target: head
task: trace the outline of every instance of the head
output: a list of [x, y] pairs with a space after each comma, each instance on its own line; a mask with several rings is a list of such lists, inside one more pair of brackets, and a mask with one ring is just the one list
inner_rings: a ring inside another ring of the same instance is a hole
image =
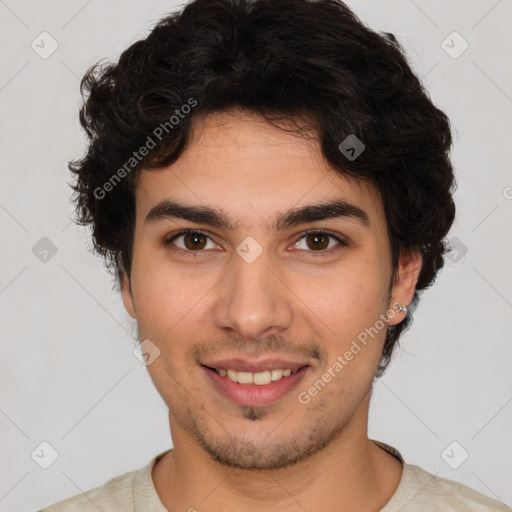
[[[451, 138], [448, 118], [434, 106], [392, 34], [379, 34], [364, 26], [343, 3], [333, 0], [196, 0], [159, 22], [147, 38], [128, 47], [117, 63], [92, 67], [81, 82], [86, 99], [80, 119], [90, 139], [87, 155], [69, 165], [74, 174], [78, 223], [91, 226], [94, 245], [118, 280], [127, 312], [137, 320], [140, 340], [151, 339], [161, 354], [147, 369], [179, 425], [218, 461], [243, 467], [266, 468], [292, 463], [318, 451], [352, 422], [364, 420], [373, 379], [383, 373], [402, 332], [409, 326], [421, 292], [432, 284], [443, 263], [444, 239], [454, 219], [453, 172], [449, 157]], [[368, 328], [372, 333], [351, 360], [316, 397], [303, 404], [289, 396], [266, 407], [235, 407], [206, 390], [202, 364], [218, 357], [289, 357], [309, 364], [308, 387], [336, 362]], [[295, 217], [286, 213], [303, 208], [300, 223], [286, 222]], [[294, 421], [271, 434], [292, 410]], [[407, 314], [392, 308], [397, 301], [409, 307]], [[383, 314], [387, 318], [382, 328], [374, 327]], [[313, 427], [315, 435], [303, 433]]]

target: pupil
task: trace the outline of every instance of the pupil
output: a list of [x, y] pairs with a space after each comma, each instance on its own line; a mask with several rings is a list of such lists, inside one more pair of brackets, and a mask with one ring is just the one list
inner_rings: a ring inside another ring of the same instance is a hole
[[204, 238], [204, 236], [199, 234], [189, 234], [185, 236], [185, 241], [192, 239], [195, 241], [191, 243], [193, 244], [186, 243], [187, 248], [191, 249], [196, 248], [203, 248], [201, 242], [197, 243], [198, 239]]
[[324, 239], [324, 243], [327, 238], [325, 235], [321, 234], [319, 235], [309, 235], [315, 240], [314, 242], [314, 246], [317, 248], [322, 248], [322, 249], [326, 247], [325, 242], [324, 244], [320, 243], [320, 245], [318, 242], [319, 240]]

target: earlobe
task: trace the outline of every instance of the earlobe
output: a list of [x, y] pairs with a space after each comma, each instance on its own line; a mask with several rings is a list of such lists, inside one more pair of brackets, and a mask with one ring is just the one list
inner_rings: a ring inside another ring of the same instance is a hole
[[120, 271], [119, 274], [122, 297], [125, 309], [129, 313], [132, 318], [136, 318], [136, 314], [131, 290], [131, 284], [130, 279], [125, 271]]
[[408, 307], [413, 298], [417, 283], [423, 264], [423, 258], [420, 251], [408, 251], [402, 250], [399, 263], [399, 267], [396, 274], [393, 287], [391, 303], [388, 305], [393, 311], [394, 315], [388, 324], [393, 325], [400, 323], [407, 316], [407, 311], [402, 309], [398, 304]]

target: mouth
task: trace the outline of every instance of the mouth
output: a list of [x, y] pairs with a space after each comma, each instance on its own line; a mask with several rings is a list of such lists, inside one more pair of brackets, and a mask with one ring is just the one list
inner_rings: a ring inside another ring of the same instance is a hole
[[294, 368], [277, 368], [256, 372], [239, 371], [228, 368], [219, 368], [201, 365], [216, 391], [231, 402], [237, 405], [254, 406], [262, 406], [271, 404], [291, 392], [301, 382], [311, 369], [310, 365], [295, 366]]

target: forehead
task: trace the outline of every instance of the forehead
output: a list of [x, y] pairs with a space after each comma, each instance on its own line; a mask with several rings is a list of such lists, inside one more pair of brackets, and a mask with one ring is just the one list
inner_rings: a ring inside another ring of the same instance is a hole
[[[343, 174], [336, 170], [324, 159], [318, 139], [312, 131], [304, 137], [272, 125], [258, 115], [228, 111], [195, 118], [187, 146], [178, 160], [167, 168], [148, 171], [143, 170], [138, 177], [136, 190], [137, 216], [146, 216], [153, 207], [165, 199], [172, 199], [194, 205], [214, 206], [229, 213], [237, 221], [237, 225], [253, 225], [256, 219], [266, 219], [266, 227], [272, 214], [295, 207], [341, 199], [362, 209], [373, 219], [372, 224], [383, 215], [380, 195], [373, 185]], [[292, 124], [283, 126], [290, 129]]]

